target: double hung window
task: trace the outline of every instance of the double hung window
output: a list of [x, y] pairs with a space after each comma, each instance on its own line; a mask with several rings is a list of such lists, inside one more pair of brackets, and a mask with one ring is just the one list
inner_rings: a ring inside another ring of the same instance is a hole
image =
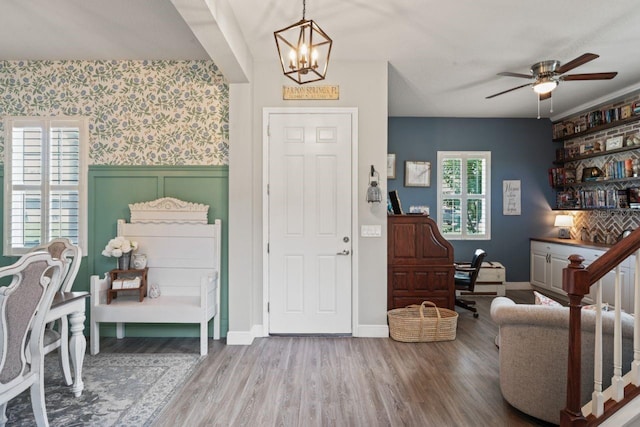
[[40, 244], [55, 238], [66, 237], [86, 252], [87, 226], [87, 177], [88, 149], [86, 119], [70, 118], [49, 118], [35, 117], [31, 118], [5, 118], [5, 182], [4, 205], [4, 255], [20, 255]]
[[460, 152], [438, 151], [438, 226], [444, 237], [448, 239], [459, 240], [490, 240], [490, 185], [491, 179], [490, 174], [491, 152]]

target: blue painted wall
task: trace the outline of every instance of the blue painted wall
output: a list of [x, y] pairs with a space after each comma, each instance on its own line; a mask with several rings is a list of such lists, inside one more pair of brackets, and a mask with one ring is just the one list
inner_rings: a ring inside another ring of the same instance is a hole
[[[529, 282], [529, 237], [554, 236], [557, 231], [552, 228], [554, 216], [551, 207], [554, 196], [547, 179], [547, 171], [555, 157], [556, 147], [552, 141], [552, 129], [550, 120], [524, 119], [434, 118], [390, 117], [389, 122], [388, 153], [396, 153], [396, 179], [388, 179], [388, 191], [397, 190], [404, 210], [408, 211], [410, 205], [426, 205], [430, 207], [431, 216], [437, 220], [437, 151], [491, 151], [491, 240], [475, 241], [451, 241], [454, 248], [456, 261], [468, 260], [475, 249], [481, 247], [486, 250], [490, 261], [499, 261], [505, 265], [507, 274], [506, 280], [512, 282]], [[404, 164], [406, 160], [430, 161], [432, 165], [431, 188], [404, 187]], [[502, 216], [502, 180], [521, 180], [522, 194], [522, 216]]]

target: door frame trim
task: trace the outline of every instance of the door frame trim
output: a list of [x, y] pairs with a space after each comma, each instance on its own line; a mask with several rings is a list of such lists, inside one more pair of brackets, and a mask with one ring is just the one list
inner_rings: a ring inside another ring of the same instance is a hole
[[351, 295], [352, 301], [351, 326], [352, 336], [357, 336], [358, 326], [358, 297], [359, 293], [358, 284], [358, 257], [359, 253], [358, 212], [359, 208], [358, 197], [358, 108], [352, 107], [263, 107], [262, 136], [263, 141], [262, 150], [262, 214], [262, 242], [263, 278], [262, 299], [263, 327], [262, 336], [269, 336], [269, 315], [268, 311], [269, 293], [269, 255], [267, 250], [269, 231], [269, 202], [268, 198], [269, 156], [268, 144], [269, 140], [269, 115], [274, 114], [349, 114], [351, 118], [351, 179], [352, 183], [351, 194], [351, 239], [352, 243], [351, 270]]

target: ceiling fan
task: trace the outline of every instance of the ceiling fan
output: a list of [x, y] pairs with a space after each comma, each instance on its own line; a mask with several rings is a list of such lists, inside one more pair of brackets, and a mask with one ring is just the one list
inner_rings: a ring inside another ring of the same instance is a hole
[[557, 60], [547, 60], [536, 63], [531, 66], [530, 75], [510, 72], [501, 72], [496, 75], [523, 78], [535, 81], [519, 86], [485, 97], [488, 99], [522, 88], [530, 85], [539, 96], [539, 100], [543, 100], [551, 98], [551, 93], [558, 85], [562, 81], [589, 80], [606, 80], [614, 78], [618, 72], [591, 73], [563, 75], [567, 72], [599, 57], [600, 56], [592, 53], [586, 53], [563, 65]]

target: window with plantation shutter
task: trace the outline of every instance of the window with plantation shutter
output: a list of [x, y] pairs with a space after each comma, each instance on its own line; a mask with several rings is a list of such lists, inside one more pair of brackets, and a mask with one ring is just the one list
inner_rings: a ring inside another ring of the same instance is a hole
[[66, 237], [86, 251], [86, 230], [87, 216], [86, 212], [87, 140], [86, 120], [73, 118], [7, 118], [5, 122], [6, 137], [5, 150], [4, 255], [19, 255], [40, 244], [55, 238]]
[[453, 240], [490, 240], [490, 224], [491, 204], [490, 200], [491, 166], [491, 152], [460, 152], [438, 151], [438, 208], [437, 213], [438, 227], [445, 238]]

